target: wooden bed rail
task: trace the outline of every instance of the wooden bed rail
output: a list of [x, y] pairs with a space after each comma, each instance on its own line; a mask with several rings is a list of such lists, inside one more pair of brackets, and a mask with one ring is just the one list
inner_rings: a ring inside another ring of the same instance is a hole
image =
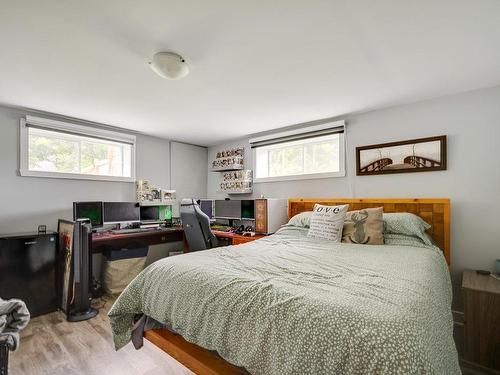
[[165, 329], [150, 330], [145, 332], [145, 338], [195, 373], [201, 375], [248, 375], [249, 373], [244, 369], [233, 365], [226, 361], [215, 352], [207, 350], [194, 344], [188, 342], [180, 335]]

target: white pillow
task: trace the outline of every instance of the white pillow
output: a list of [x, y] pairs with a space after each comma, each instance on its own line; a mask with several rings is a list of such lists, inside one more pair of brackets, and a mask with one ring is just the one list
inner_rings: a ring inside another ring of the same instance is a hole
[[315, 204], [310, 221], [310, 228], [308, 234], [309, 237], [321, 238], [333, 241], [334, 242], [341, 242], [343, 227], [349, 205], [331, 206], [324, 206], [326, 205]]
[[309, 228], [310, 224], [310, 220], [313, 212], [311, 211], [307, 211], [300, 213], [292, 217], [287, 224], [289, 226], [293, 226], [300, 227]]

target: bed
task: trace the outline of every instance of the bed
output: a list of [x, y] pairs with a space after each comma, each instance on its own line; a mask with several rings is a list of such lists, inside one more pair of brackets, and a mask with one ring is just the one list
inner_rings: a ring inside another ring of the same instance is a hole
[[198, 374], [227, 374], [244, 373], [274, 375], [289, 374], [385, 373], [390, 374], [451, 374], [460, 373], [456, 351], [452, 337], [451, 286], [448, 268], [450, 258], [449, 243], [449, 200], [353, 200], [295, 199], [289, 201], [289, 216], [312, 209], [315, 203], [334, 205], [349, 203], [351, 209], [383, 206], [385, 212], [412, 212], [432, 225], [429, 233], [438, 246], [415, 244], [375, 245], [336, 244], [329, 241], [309, 238], [305, 227], [284, 227], [274, 235], [242, 245], [214, 249], [160, 260], [143, 271], [120, 296], [109, 313], [116, 349], [128, 343], [134, 323], [142, 313], [167, 327], [148, 331], [145, 337]]

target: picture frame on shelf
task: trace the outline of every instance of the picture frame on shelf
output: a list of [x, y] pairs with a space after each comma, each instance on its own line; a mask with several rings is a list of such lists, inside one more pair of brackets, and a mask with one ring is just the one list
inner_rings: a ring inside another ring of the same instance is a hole
[[162, 189], [161, 192], [161, 202], [163, 203], [167, 203], [171, 204], [172, 202], [176, 201], [176, 190], [166, 190]]
[[168, 204], [170, 205], [174, 203], [176, 199], [176, 191], [169, 189], [164, 189], [157, 187], [152, 187], [148, 180], [136, 180], [136, 200], [139, 204], [143, 205]]
[[162, 191], [160, 188], [156, 187], [151, 187], [150, 192], [151, 197], [150, 198], [151, 202], [155, 202], [160, 203], [162, 200]]
[[150, 190], [150, 184], [149, 180], [136, 180], [136, 191], [145, 192], [149, 192]]

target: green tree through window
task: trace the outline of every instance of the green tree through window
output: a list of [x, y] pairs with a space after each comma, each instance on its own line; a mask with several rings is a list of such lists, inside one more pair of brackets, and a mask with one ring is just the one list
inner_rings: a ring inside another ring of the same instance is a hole
[[38, 171], [94, 175], [129, 177], [131, 173], [131, 145], [81, 136], [34, 128], [29, 128], [28, 155], [29, 170]]

